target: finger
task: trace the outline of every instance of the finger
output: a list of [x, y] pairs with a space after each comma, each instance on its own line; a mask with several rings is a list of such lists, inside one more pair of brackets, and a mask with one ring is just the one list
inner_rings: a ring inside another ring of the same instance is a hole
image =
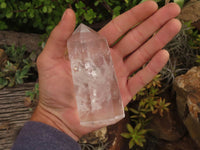
[[75, 23], [76, 19], [74, 11], [71, 9], [67, 9], [64, 13], [62, 19], [58, 25], [57, 25], [51, 33], [46, 45], [43, 51], [51, 58], [57, 58], [64, 57], [65, 52], [66, 50], [67, 44], [67, 40], [74, 30], [75, 26]]
[[164, 47], [181, 29], [181, 25], [180, 21], [176, 19], [172, 19], [166, 24], [162, 27], [160, 31], [156, 34], [148, 41], [141, 47], [126, 59], [125, 62], [124, 62], [130, 74], [135, 71], [139, 69], [142, 65], [149, 61], [155, 53]]
[[[133, 97], [141, 88], [142, 88], [152, 80], [159, 72], [164, 66], [167, 62], [169, 58], [169, 55], [167, 51], [165, 50], [160, 50], [152, 59], [149, 63], [145, 68], [141, 70], [128, 80], [128, 81], [127, 85], [130, 92]], [[126, 104], [128, 103], [128, 99], [125, 103]]]
[[152, 1], [148, 1], [136, 6], [128, 11], [119, 16], [114, 19], [98, 32], [105, 37], [106, 37], [107, 40], [109, 45], [111, 45], [119, 38], [130, 29], [130, 28], [144, 20], [150, 16], [156, 11], [158, 7], [156, 3]]
[[127, 56], [129, 54], [143, 44], [147, 39], [167, 22], [171, 19], [177, 16], [180, 12], [180, 8], [177, 4], [173, 3], [172, 3], [170, 4], [169, 4], [157, 11], [154, 15], [149, 18], [144, 22], [135, 28], [130, 31], [114, 48], [118, 50], [122, 56], [123, 57]]

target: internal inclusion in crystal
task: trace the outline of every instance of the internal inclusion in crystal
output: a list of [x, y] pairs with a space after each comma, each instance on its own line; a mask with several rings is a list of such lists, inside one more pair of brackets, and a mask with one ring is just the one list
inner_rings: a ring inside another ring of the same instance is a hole
[[74, 87], [79, 114], [80, 121], [81, 125], [86, 126], [100, 126], [113, 124], [125, 117], [124, 116], [124, 111], [123, 104], [121, 98], [116, 76], [113, 65], [109, 47], [106, 39], [82, 23], [74, 32], [68, 41], [67, 45], [69, 57], [71, 64], [72, 75], [73, 79]]

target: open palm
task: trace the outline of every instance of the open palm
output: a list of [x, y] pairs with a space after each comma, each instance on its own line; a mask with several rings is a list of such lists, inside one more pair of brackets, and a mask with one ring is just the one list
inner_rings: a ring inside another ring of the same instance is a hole
[[[113, 45], [116, 40], [124, 34], [127, 34], [118, 43], [111, 48], [111, 53], [120, 88], [121, 95], [123, 100], [124, 106], [128, 104], [132, 97], [144, 86], [153, 79], [155, 75], [159, 72], [166, 63], [169, 57], [168, 52], [162, 49], [178, 32], [180, 30], [181, 26], [180, 22], [174, 18], [179, 14], [180, 10], [176, 4], [169, 4], [157, 11], [157, 3], [150, 1], [141, 4], [135, 7], [114, 19], [98, 32], [100, 34], [107, 38], [109, 45]], [[75, 17], [74, 13], [71, 9], [67, 9], [65, 12], [61, 21], [52, 32], [44, 49], [38, 58], [37, 63], [39, 74], [39, 89], [40, 91], [39, 104], [32, 118], [32, 120], [46, 123], [53, 126], [66, 133], [76, 140], [83, 135], [95, 129], [88, 128], [80, 126], [79, 121], [73, 86], [70, 64], [69, 60], [65, 59], [65, 54], [67, 47], [67, 40], [73, 31], [75, 26]], [[150, 62], [144, 68], [138, 71], [146, 62]], [[138, 72], [132, 77], [128, 77], [136, 71]], [[132, 26], [136, 26], [132, 30]]]

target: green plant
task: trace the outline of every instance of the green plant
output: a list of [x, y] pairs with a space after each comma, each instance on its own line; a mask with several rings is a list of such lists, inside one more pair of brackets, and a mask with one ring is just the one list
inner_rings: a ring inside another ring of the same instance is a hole
[[200, 63], [200, 55], [197, 55], [197, 59], [196, 62], [199, 63]]
[[[165, 99], [161, 98], [159, 94], [164, 91], [169, 87], [170, 87], [175, 77], [185, 72], [193, 66], [196, 65], [196, 61], [200, 63], [200, 43], [200, 39], [199, 32], [192, 26], [191, 22], [187, 22], [189, 23], [184, 23], [182, 28], [179, 34], [165, 47], [170, 53], [171, 57], [168, 63], [165, 68], [161, 71], [160, 75], [157, 75], [152, 82], [151, 82], [137, 93], [137, 95], [133, 97], [133, 105], [129, 106], [127, 109], [130, 113], [131, 124], [127, 126], [129, 132], [121, 134], [124, 137], [130, 139], [129, 144], [129, 148], [134, 147], [134, 150], [138, 146], [142, 146], [145, 144], [147, 133], [151, 131], [151, 129], [145, 128], [151, 120], [153, 116], [149, 114], [154, 114], [158, 113], [162, 117], [166, 111], [169, 111], [169, 107], [170, 103], [166, 102]], [[141, 143], [138, 143], [138, 139], [139, 141]]]
[[161, 72], [164, 90], [172, 85], [173, 82], [176, 76], [180, 75], [184, 73], [192, 67], [197, 65], [198, 59], [197, 55], [200, 55], [200, 34], [199, 34], [197, 29], [193, 26], [192, 26], [191, 22], [187, 22], [183, 23], [181, 31], [165, 46], [165, 49], [168, 50], [168, 51], [170, 55], [170, 59], [167, 64]]
[[[102, 25], [96, 25], [95, 28], [98, 29], [108, 21], [112, 18], [114, 18], [120, 14], [136, 5], [146, 0], [125, 0], [121, 1], [111, 0], [94, 0], [96, 1], [88, 0], [19, 0], [21, 1], [16, 0], [8, 1], [4, 0], [0, 0], [0, 30], [10, 29], [18, 31], [34, 32], [45, 33], [49, 33], [55, 26], [59, 21], [65, 9], [69, 7], [73, 8], [75, 10], [77, 19], [77, 24], [83, 22], [87, 24], [100, 23]], [[165, 5], [165, 0], [155, 0], [161, 6]], [[178, 3], [180, 2], [184, 4], [184, 0], [173, 0]]]
[[129, 132], [130, 133], [121, 133], [121, 137], [122, 136], [125, 138], [130, 139], [129, 144], [129, 149], [134, 148], [132, 147], [136, 144], [142, 147], [143, 147], [145, 142], [146, 142], [145, 138], [145, 134], [146, 134], [148, 130], [142, 128], [142, 124], [140, 123], [138, 123], [135, 127], [134, 129], [130, 124], [127, 124], [127, 128]]
[[32, 91], [26, 91], [26, 98], [29, 98], [27, 100], [31, 102], [37, 101], [39, 98], [39, 85], [40, 84], [36, 83]]
[[198, 30], [192, 25], [192, 22], [185, 22], [185, 26], [188, 28], [187, 33], [190, 38], [189, 38], [188, 42], [191, 48], [195, 51], [197, 51], [196, 56], [196, 62], [199, 63], [200, 63], [200, 34]]
[[166, 100], [159, 96], [160, 92], [161, 84], [160, 79], [161, 81], [161, 75], [157, 75], [153, 80], [138, 92], [136, 96], [133, 97], [133, 100], [132, 105], [135, 107], [128, 107], [128, 111], [130, 112], [130, 116], [131, 124], [127, 124], [128, 133], [122, 133], [121, 135], [126, 138], [130, 139], [129, 144], [129, 148], [131, 149], [134, 145], [138, 146], [143, 147], [145, 142], [146, 142], [146, 133], [150, 132], [152, 130], [150, 129], [146, 129], [146, 127], [152, 119], [152, 115], [149, 114], [154, 114], [158, 113], [162, 118], [164, 111], [169, 111], [168, 106], [171, 104], [165, 101]]
[[[35, 69], [35, 64], [34, 62], [36, 58], [36, 55], [33, 51], [31, 54], [27, 53], [25, 47], [17, 48], [13, 45], [13, 46], [5, 48], [5, 52], [7, 55], [8, 59], [6, 62], [4, 66], [1, 66], [0, 71], [0, 89], [6, 87], [6, 86], [11, 87], [18, 84], [23, 84], [25, 80], [26, 79], [32, 75], [34, 75], [30, 72], [33, 72]], [[30, 70], [33, 69], [32, 71]]]
[[174, 2], [178, 4], [182, 9], [183, 6], [185, 1], [183, 0], [173, 0]]
[[187, 22], [185, 22], [184, 25], [187, 29], [185, 30], [187, 31], [185, 31], [188, 36], [189, 36], [188, 43], [191, 47], [192, 49], [196, 49], [200, 50], [200, 34], [198, 30], [193, 26], [191, 21]]
[[[107, 0], [98, 0], [94, 1], [90, 0], [88, 1], [84, 0], [78, 1], [80, 0], [24, 0], [20, 1], [16, 0], [8, 1], [4, 0], [0, 0], [0, 14], [1, 12], [0, 18], [1, 22], [0, 29], [6, 29], [10, 28], [16, 30], [27, 29], [27, 32], [31, 30], [37, 32], [50, 33], [50, 32], [60, 20], [61, 17], [65, 9], [69, 7], [73, 8], [75, 10], [77, 19], [77, 24], [83, 22], [88, 24], [92, 24], [94, 22], [99, 22], [104, 21], [112, 17], [112, 16], [116, 16], [120, 14], [120, 10], [126, 10], [134, 5], [133, 3], [121, 1]], [[14, 22], [15, 26], [12, 26]]]
[[133, 120], [136, 124], [137, 123], [141, 120], [138, 120], [138, 118], [141, 119], [146, 119], [149, 112], [151, 112], [154, 114], [158, 112], [159, 112], [161, 116], [163, 116], [163, 112], [166, 111], [168, 111], [168, 108], [167, 108], [170, 104], [171, 103], [166, 103], [164, 99], [159, 96], [160, 92], [161, 84], [160, 79], [161, 81], [161, 75], [157, 75], [153, 80], [137, 93], [137, 94], [133, 99], [134, 101], [138, 101], [139, 99], [139, 103], [137, 109], [138, 110], [131, 108], [128, 109], [134, 114], [129, 118], [132, 118], [132, 122]]
[[34, 90], [28, 91], [26, 91], [26, 92], [25, 96], [26, 94], [25, 101], [26, 106], [35, 106], [35, 105], [37, 102], [39, 98], [39, 85], [40, 84], [36, 83], [33, 89]]

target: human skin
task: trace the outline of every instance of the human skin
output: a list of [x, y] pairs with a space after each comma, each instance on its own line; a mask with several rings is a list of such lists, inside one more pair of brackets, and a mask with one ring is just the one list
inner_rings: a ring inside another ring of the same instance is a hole
[[[158, 10], [158, 7], [156, 3], [152, 1], [147, 1], [133, 8], [121, 15], [117, 17], [100, 30], [99, 33], [106, 38], [110, 46], [120, 37], [128, 31], [129, 31], [117, 44], [110, 48], [114, 66], [124, 106], [126, 106], [134, 95], [143, 87], [152, 80], [155, 76], [163, 67], [169, 59], [169, 55], [167, 51], [162, 49], [179, 31], [181, 27], [181, 23], [176, 19], [173, 19], [180, 13], [180, 9], [177, 4], [171, 3]], [[98, 128], [84, 127], [80, 125], [74, 91], [70, 65], [70, 61], [64, 56], [67, 49], [67, 41], [74, 30], [76, 20], [75, 15], [72, 9], [67, 9], [64, 13], [62, 18], [58, 25], [54, 29], [50, 35], [45, 47], [37, 60], [37, 64], [39, 75], [39, 103], [31, 119], [32, 121], [36, 121], [44, 123], [56, 128], [72, 137], [76, 141], [85, 134], [97, 129]], [[129, 76], [137, 71], [137, 72], [131, 79]], [[144, 67], [138, 71], [145, 63], [149, 63]], [[132, 29], [131, 28], [136, 25], [138, 25]]]

